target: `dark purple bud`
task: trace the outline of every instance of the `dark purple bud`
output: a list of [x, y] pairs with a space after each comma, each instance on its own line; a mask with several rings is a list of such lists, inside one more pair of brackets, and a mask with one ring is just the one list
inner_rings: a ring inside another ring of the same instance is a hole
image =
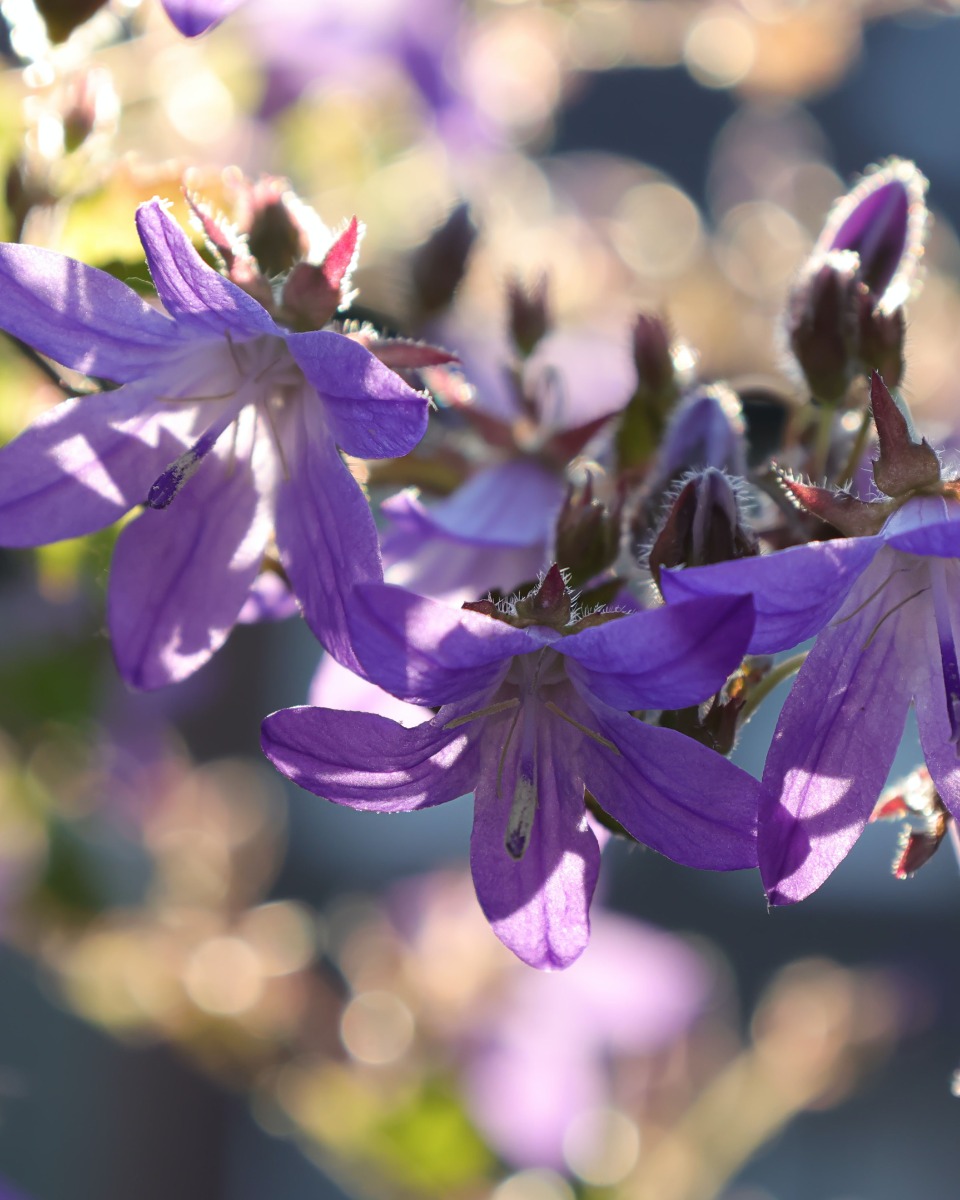
[[720, 471], [712, 467], [693, 476], [682, 488], [672, 505], [650, 551], [649, 567], [658, 586], [663, 568], [707, 565], [759, 554], [759, 546], [756, 536], [743, 519], [734, 482]]
[[539, 585], [516, 604], [516, 618], [519, 624], [549, 625], [557, 629], [561, 629], [568, 625], [571, 617], [571, 601], [566, 582], [558, 566], [555, 562], [547, 572]]
[[671, 345], [672, 337], [666, 321], [659, 316], [639, 314], [635, 320], [632, 332], [634, 361], [637, 371], [638, 387], [654, 398], [660, 398], [666, 412], [677, 395], [677, 379]]
[[860, 311], [866, 293], [858, 275], [858, 259], [852, 252], [832, 252], [822, 259], [813, 259], [787, 301], [787, 330], [790, 347], [805, 376], [813, 398], [821, 403], [834, 404], [842, 400], [854, 376], [859, 373]]
[[675, 410], [667, 428], [657, 461], [657, 477], [662, 487], [685, 471], [713, 467], [734, 475], [746, 475], [746, 457], [745, 426], [740, 399], [726, 384], [719, 383], [696, 388], [685, 396]]
[[879, 374], [874, 372], [871, 381], [871, 408], [881, 453], [873, 464], [874, 481], [881, 492], [894, 498], [938, 485], [941, 475], [940, 463], [936, 453], [924, 439], [919, 444], [913, 440], [907, 417], [895, 401]]
[[637, 386], [624, 410], [616, 439], [616, 461], [620, 473], [637, 472], [651, 460], [661, 441], [668, 417], [678, 397], [679, 385], [671, 344], [671, 334], [665, 321], [658, 316], [639, 314], [633, 326], [633, 351], [637, 374]]
[[922, 251], [927, 219], [925, 196], [927, 181], [911, 161], [893, 158], [883, 166], [867, 173], [848, 194], [834, 206], [814, 251], [814, 258], [836, 251], [852, 251], [858, 255], [860, 278], [874, 298], [874, 305], [888, 312], [902, 305], [909, 292]]
[[468, 205], [464, 203], [455, 208], [446, 219], [414, 253], [411, 262], [411, 281], [417, 306], [422, 314], [427, 315], [441, 311], [448, 307], [465, 272], [469, 256], [477, 235], [477, 228], [473, 222]]
[[509, 280], [507, 286], [508, 320], [510, 337], [522, 357], [527, 358], [551, 327], [548, 299], [548, 280], [544, 273], [529, 289], [517, 278]]
[[899, 386], [905, 369], [904, 352], [905, 324], [903, 307], [899, 307], [888, 313], [871, 306], [871, 296], [862, 297], [859, 332], [861, 365], [863, 369], [878, 372], [891, 387]]
[[618, 551], [619, 533], [619, 521], [594, 494], [592, 476], [588, 474], [583, 485], [570, 485], [560, 514], [557, 521], [555, 556], [557, 562], [568, 574], [573, 586], [582, 586], [614, 562]]

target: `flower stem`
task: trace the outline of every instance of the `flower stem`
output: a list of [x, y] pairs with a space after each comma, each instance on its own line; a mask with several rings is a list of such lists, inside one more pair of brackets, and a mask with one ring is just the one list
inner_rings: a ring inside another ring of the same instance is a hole
[[847, 461], [841, 474], [837, 481], [837, 486], [843, 488], [852, 482], [867, 442], [871, 421], [871, 410], [867, 406], [863, 412], [860, 425], [850, 450]]

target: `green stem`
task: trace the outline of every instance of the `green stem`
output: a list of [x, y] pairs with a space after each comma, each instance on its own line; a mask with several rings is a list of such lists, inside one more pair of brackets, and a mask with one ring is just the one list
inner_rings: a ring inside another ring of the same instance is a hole
[[863, 412], [860, 425], [853, 443], [845, 466], [842, 473], [837, 482], [839, 488], [844, 488], [852, 481], [866, 446], [871, 422], [871, 411], [868, 406]]
[[814, 449], [810, 463], [809, 472], [811, 478], [815, 483], [826, 476], [829, 458], [835, 414], [835, 410], [832, 405], [822, 404], [819, 409]]
[[799, 671], [809, 652], [803, 651], [784, 660], [775, 666], [771, 670], [748, 695], [740, 715], [741, 724], [745, 724], [750, 718], [765, 698], [772, 692], [775, 687]]

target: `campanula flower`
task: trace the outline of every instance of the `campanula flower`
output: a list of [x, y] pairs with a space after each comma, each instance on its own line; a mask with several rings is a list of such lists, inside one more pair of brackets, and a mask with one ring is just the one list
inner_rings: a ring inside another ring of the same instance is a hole
[[389, 498], [380, 506], [389, 523], [382, 543], [387, 581], [439, 598], [472, 599], [494, 588], [506, 592], [536, 577], [548, 564], [557, 521], [567, 492], [566, 467], [627, 402], [634, 379], [627, 345], [594, 330], [565, 330], [545, 336], [516, 376], [511, 372], [509, 348], [495, 338], [472, 335], [453, 324], [430, 331], [432, 336], [455, 349], [473, 389], [468, 400], [453, 401], [466, 421], [487, 444], [487, 457], [449, 497], [427, 503], [409, 489]]
[[849, 495], [787, 482], [797, 501], [851, 536], [794, 547], [766, 556], [663, 574], [661, 586], [668, 601], [750, 594], [756, 608], [756, 624], [749, 648], [752, 653], [773, 653], [818, 635], [783, 708], [764, 769], [760, 795], [758, 849], [761, 872], [771, 904], [798, 902], [819, 887], [853, 846], [868, 821], [888, 775], [912, 700], [927, 764], [944, 803], [956, 817], [960, 813], [960, 481], [941, 481], [938, 459], [930, 446], [909, 440], [906, 423], [877, 376], [873, 385], [873, 409], [882, 451], [874, 466], [875, 483], [890, 499], [864, 503]]
[[110, 632], [120, 672], [133, 687], [152, 688], [184, 678], [206, 661], [225, 640], [253, 588], [271, 538], [309, 625], [333, 655], [355, 666], [343, 615], [343, 597], [355, 581], [381, 578], [375, 527], [365, 497], [336, 450], [366, 458], [405, 454], [423, 436], [428, 403], [354, 339], [329, 330], [290, 333], [242, 289], [207, 265], [157, 199], [140, 207], [136, 224], [165, 314], [106, 273], [36, 246], [0, 244], [0, 327], [65, 366], [121, 385], [114, 390], [70, 400], [42, 414], [23, 434], [0, 451], [0, 545], [21, 548], [76, 537], [107, 526], [141, 503], [146, 510], [122, 530], [115, 549], [108, 599]]
[[715, 692], [740, 660], [753, 623], [750, 601], [738, 597], [716, 607], [702, 602], [632, 614], [595, 614], [568, 626], [569, 598], [555, 566], [537, 589], [507, 614], [486, 603], [461, 611], [388, 585], [358, 585], [350, 605], [355, 649], [370, 677], [397, 697], [441, 708], [435, 717], [410, 729], [378, 715], [305, 707], [283, 710], [265, 719], [261, 744], [276, 768], [303, 787], [336, 803], [374, 812], [412, 811], [476, 793], [470, 864], [479, 901], [497, 936], [525, 962], [544, 969], [567, 966], [581, 954], [589, 935], [588, 911], [599, 868], [599, 845], [586, 820], [585, 786], [603, 810], [633, 837], [683, 865], [722, 870], [750, 867], [754, 861], [755, 781], [726, 760], [673, 730], [651, 727], [629, 714], [634, 710], [673, 708], [699, 702]]

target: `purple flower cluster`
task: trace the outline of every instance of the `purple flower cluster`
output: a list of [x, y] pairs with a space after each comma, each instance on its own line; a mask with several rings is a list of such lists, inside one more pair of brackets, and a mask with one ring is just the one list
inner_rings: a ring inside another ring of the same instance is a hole
[[[686, 387], [675, 371], [664, 324], [647, 318], [635, 326], [634, 375], [578, 353], [563, 363], [564, 338], [551, 334], [544, 297], [514, 297], [513, 359], [480, 399], [460, 414], [484, 433], [492, 457], [432, 509], [408, 493], [388, 503], [390, 566], [436, 594], [524, 584], [517, 595], [474, 599], [459, 608], [384, 582], [377, 531], [366, 496], [343, 460], [407, 456], [426, 432], [428, 403], [415, 369], [450, 359], [430, 347], [390, 344], [332, 321], [357, 247], [356, 222], [327, 248], [325, 259], [270, 278], [200, 212], [226, 273], [207, 264], [159, 200], [138, 209], [137, 227], [162, 310], [107, 274], [34, 246], [0, 245], [0, 327], [41, 354], [100, 383], [102, 389], [55, 406], [0, 452], [0, 545], [27, 547], [100, 530], [139, 508], [117, 539], [107, 601], [118, 670], [133, 687], [152, 688], [185, 678], [218, 650], [234, 624], [295, 602], [331, 658], [399, 701], [433, 710], [412, 726], [375, 713], [314, 706], [285, 709], [264, 720], [263, 750], [281, 772], [316, 795], [359, 810], [396, 814], [474, 794], [471, 868], [479, 901], [497, 936], [529, 965], [566, 968], [586, 947], [603, 830], [615, 830], [688, 867], [730, 871], [758, 864], [772, 904], [800, 900], [821, 884], [859, 835], [881, 790], [912, 700], [932, 777], [947, 808], [960, 814], [959, 485], [944, 479], [937, 454], [916, 439], [879, 374], [873, 375], [872, 414], [880, 444], [873, 501], [785, 479], [800, 530], [787, 547], [761, 557], [731, 474], [747, 472], [740, 401], [722, 385]], [[894, 163], [843, 201], [789, 305], [790, 341], [803, 372], [820, 384], [821, 428], [831, 433], [836, 388], [876, 354], [895, 358], [900, 269], [917, 258], [917, 173]], [[779, 721], [761, 785], [725, 759], [749, 703], [763, 657], [818, 635]], [[185, 32], [198, 32], [233, 6], [168, 5]], [[666, 604], [649, 602], [633, 552], [643, 541]], [[569, 486], [568, 461], [603, 435], [580, 492]], [[572, 571], [588, 602], [580, 607], [558, 562]], [[664, 488], [680, 484], [669, 513], [657, 513]], [[423, 568], [439, 543], [447, 572]]]

